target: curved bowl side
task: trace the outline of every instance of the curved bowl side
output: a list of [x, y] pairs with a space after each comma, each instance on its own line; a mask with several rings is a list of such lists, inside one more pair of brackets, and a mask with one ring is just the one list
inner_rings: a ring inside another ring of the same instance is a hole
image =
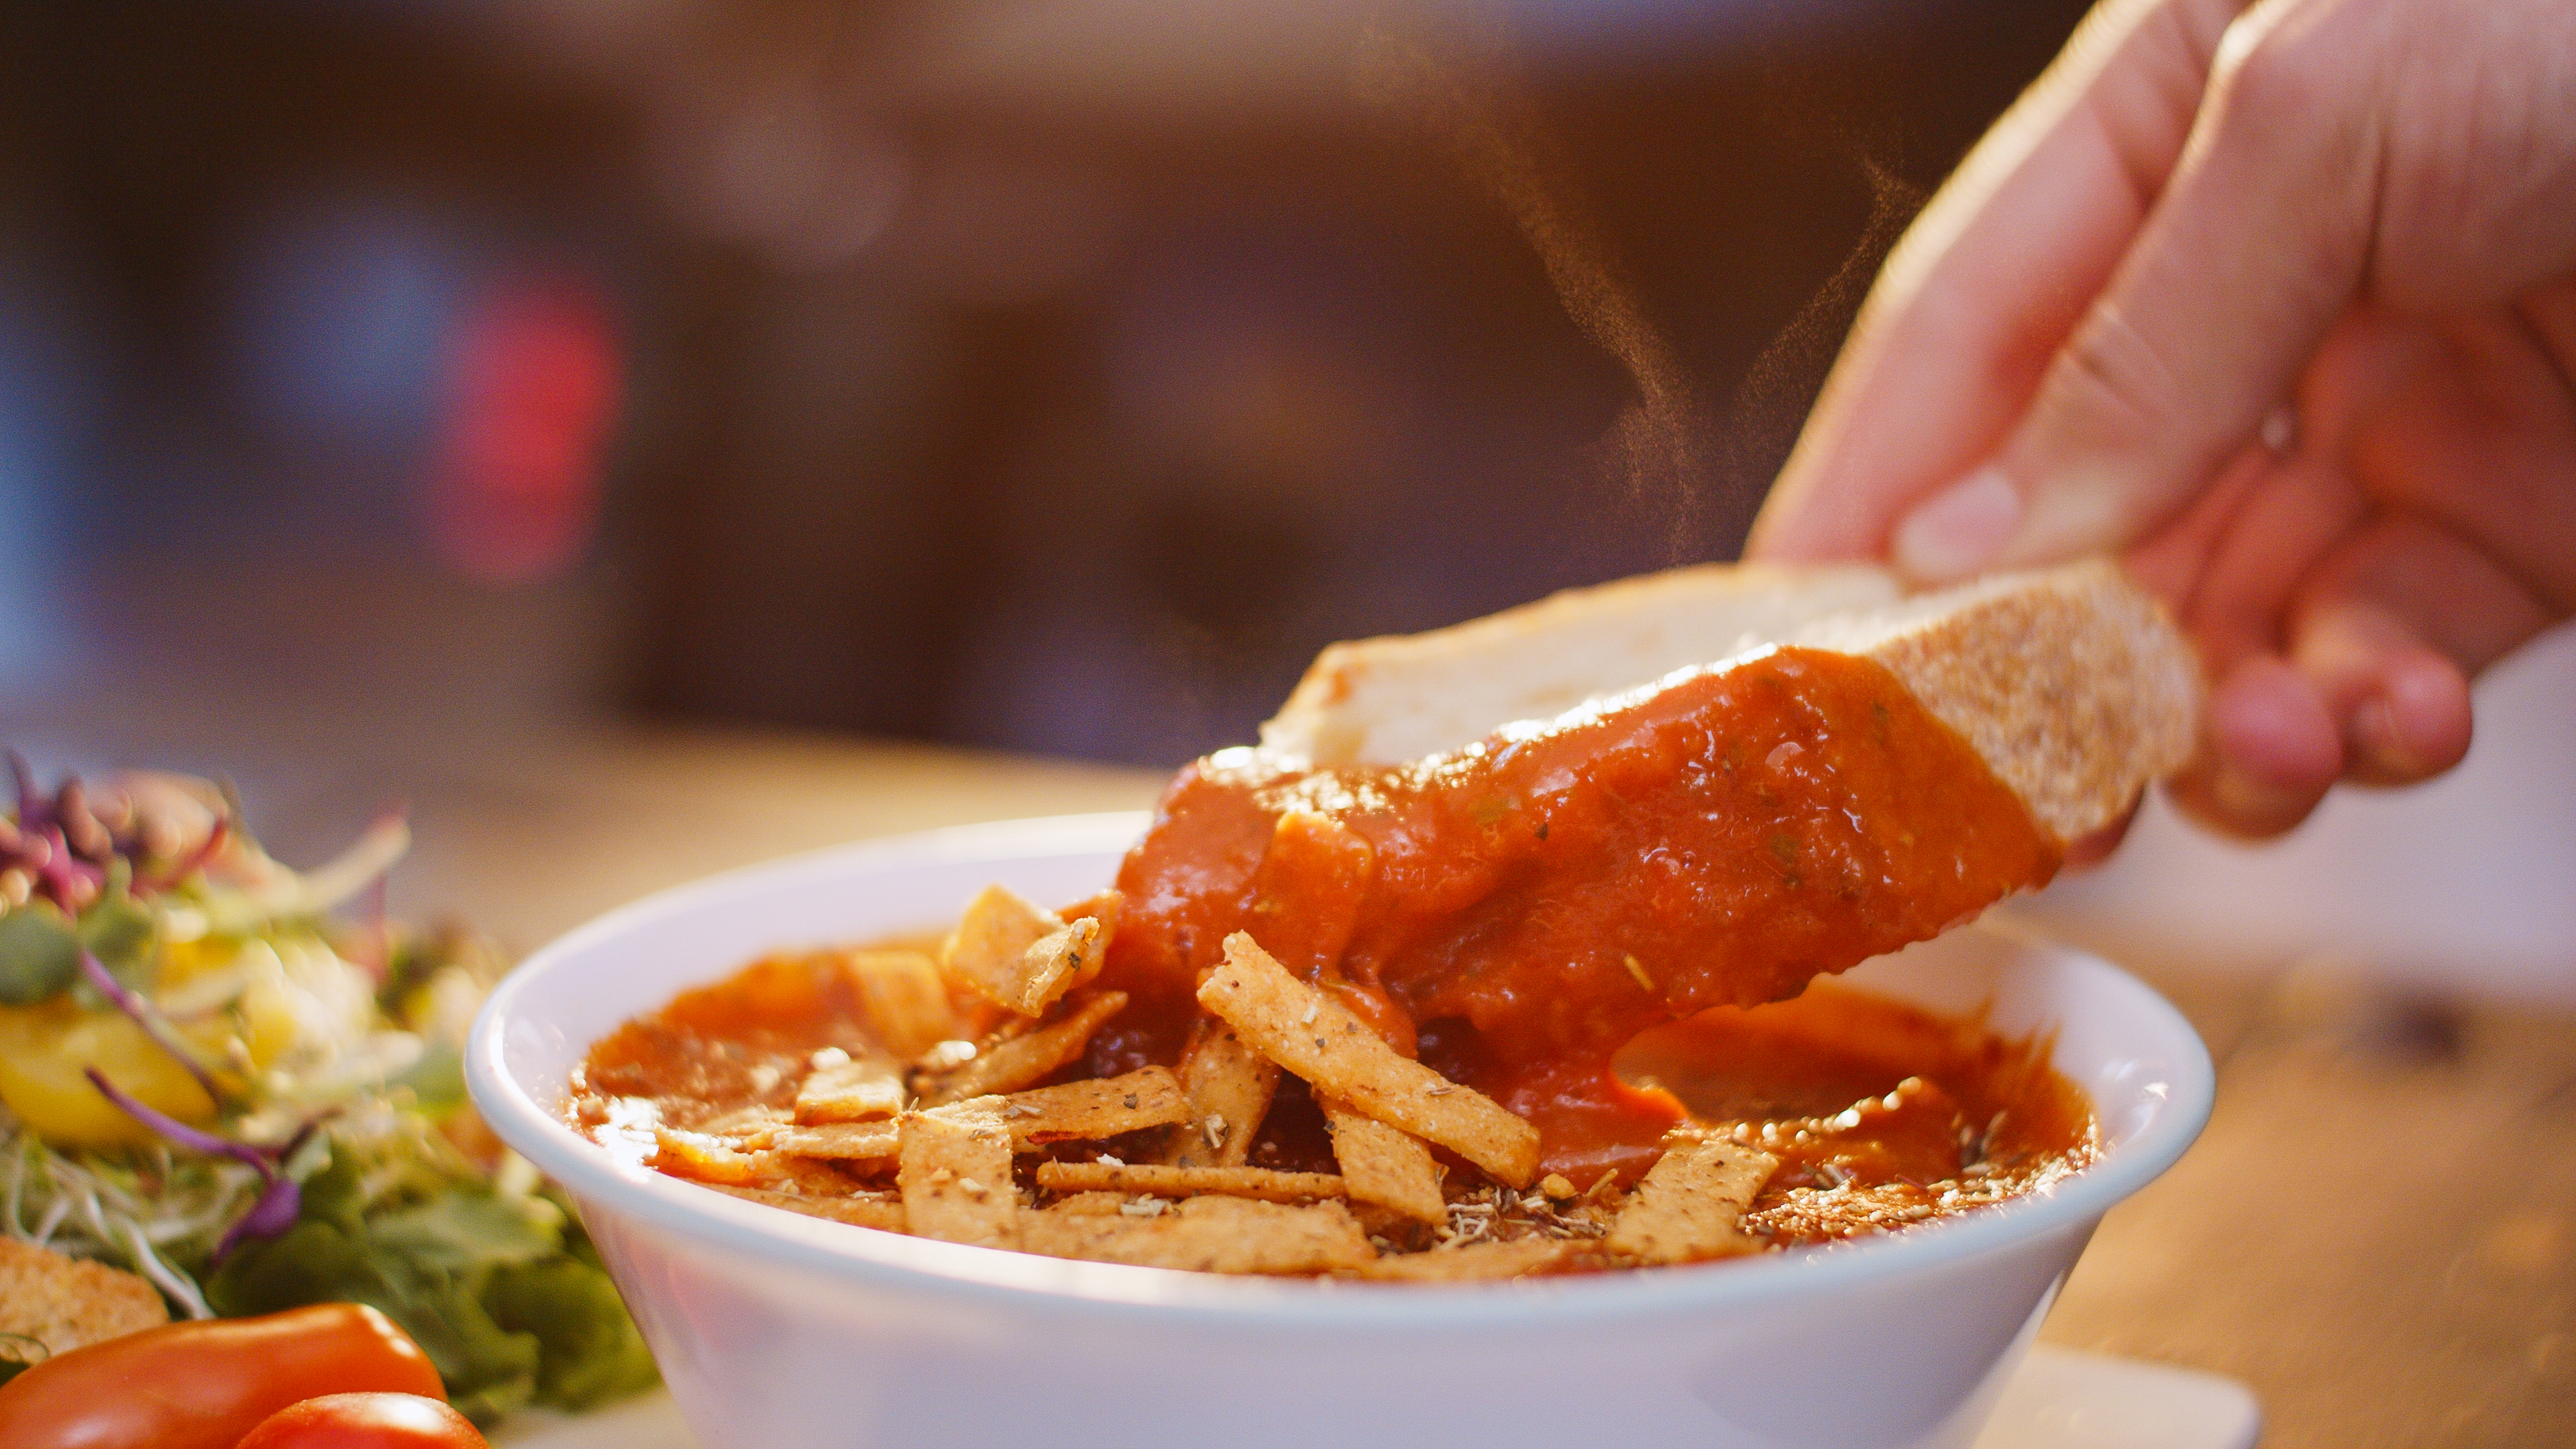
[[934, 927], [995, 878], [1046, 900], [1087, 895], [1106, 879], [1143, 817], [1123, 815], [1008, 823], [847, 847], [718, 876], [622, 908], [548, 946], [494, 992], [468, 1046], [469, 1087], [496, 1132], [572, 1191], [689, 1418], [711, 1449], [758, 1445], [858, 1446], [936, 1433], [955, 1443], [1024, 1434], [1082, 1446], [1174, 1442], [1220, 1424], [1237, 1444], [1388, 1443], [1484, 1433], [1503, 1443], [1616, 1432], [1642, 1444], [1916, 1446], [1965, 1444], [2104, 1210], [2171, 1165], [2207, 1118], [2210, 1062], [2188, 1025], [2155, 994], [2095, 957], [1990, 931], [1963, 931], [1859, 968], [1856, 983], [1942, 1011], [1980, 1011], [2007, 1032], [2055, 1028], [2058, 1067], [2093, 1093], [2109, 1149], [2101, 1163], [2042, 1194], [1879, 1240], [1709, 1267], [1452, 1289], [1246, 1280], [1039, 1258], [882, 1234], [782, 1213], [617, 1162], [563, 1124], [567, 1074], [591, 1041], [685, 987], [719, 979], [764, 950]]

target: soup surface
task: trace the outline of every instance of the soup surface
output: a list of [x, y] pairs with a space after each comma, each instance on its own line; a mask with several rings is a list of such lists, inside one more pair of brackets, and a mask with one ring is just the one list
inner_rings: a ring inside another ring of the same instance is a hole
[[[1899, 1228], [2035, 1190], [2093, 1161], [2101, 1149], [2094, 1114], [2082, 1091], [2048, 1066], [2046, 1039], [2011, 1038], [1834, 983], [1818, 982], [1797, 998], [1752, 1008], [1720, 1008], [1640, 1034], [1617, 1059], [1628, 1090], [1670, 1101], [1684, 1127], [1720, 1132], [1777, 1156], [1780, 1164], [1744, 1213], [1744, 1226], [1768, 1248], [1807, 1245]], [[790, 1113], [816, 1052], [871, 1050], [874, 1034], [831, 953], [769, 958], [714, 986], [690, 992], [595, 1045], [571, 1105], [575, 1121], [601, 1140], [652, 1161], [652, 1136], [632, 1133], [639, 1122], [690, 1129]], [[1277, 1097], [1249, 1157], [1260, 1166], [1300, 1172], [1331, 1172], [1332, 1147], [1310, 1094], [1292, 1089]], [[877, 1174], [835, 1171], [801, 1179], [813, 1196], [871, 1191]], [[1557, 1204], [1541, 1215], [1519, 1210], [1517, 1195], [1496, 1230], [1503, 1236], [1548, 1232]], [[1151, 1143], [1115, 1141], [1102, 1149], [1148, 1157]], [[687, 1160], [653, 1162], [678, 1177], [701, 1175]], [[1610, 1189], [1583, 1196], [1597, 1204], [1617, 1189], [1616, 1170], [1602, 1174]], [[1568, 1268], [1610, 1267], [1598, 1258]]]
[[1109, 891], [1056, 913], [989, 889], [943, 941], [776, 956], [679, 998], [593, 1046], [571, 1112], [596, 1139], [660, 1170], [796, 1211], [871, 1227], [1064, 1256], [1226, 1271], [1422, 1278], [1504, 1277], [1689, 1261], [1807, 1245], [1903, 1226], [2039, 1188], [2098, 1152], [2089, 1105], [2047, 1066], [2048, 1048], [1811, 980], [1940, 931], [2055, 873], [2059, 849], [1977, 756], [1880, 666], [1852, 656], [1777, 648], [1404, 767], [1310, 769], [1253, 751], [1224, 751], [1181, 772]]

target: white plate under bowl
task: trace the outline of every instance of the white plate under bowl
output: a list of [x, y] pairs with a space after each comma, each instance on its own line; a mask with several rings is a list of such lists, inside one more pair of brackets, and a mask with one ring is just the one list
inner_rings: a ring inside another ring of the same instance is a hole
[[[2255, 1449], [2262, 1423], [2256, 1400], [2241, 1383], [2221, 1376], [2041, 1345], [2035, 1345], [2010, 1377], [1973, 1449]], [[493, 1440], [498, 1449], [700, 1449], [667, 1393], [658, 1393], [576, 1418], [536, 1412], [519, 1415]]]
[[1013, 822], [846, 847], [715, 877], [620, 909], [544, 949], [497, 989], [476, 1026], [466, 1066], [475, 1101], [498, 1134], [572, 1192], [703, 1449], [856, 1449], [867, 1445], [1043, 1442], [1057, 1449], [1125, 1449], [1203, 1439], [1214, 1425], [1231, 1448], [1614, 1441], [1642, 1449], [1967, 1449], [2103, 1212], [2169, 1167], [2204, 1124], [2213, 1093], [2210, 1060], [2185, 1021], [2151, 991], [2096, 957], [1991, 931], [1965, 930], [1856, 969], [1854, 983], [1943, 1012], [1985, 1012], [2002, 1032], [2055, 1032], [2055, 1064], [2093, 1097], [2108, 1149], [2100, 1162], [2038, 1194], [1885, 1237], [1722, 1264], [1489, 1285], [1390, 1285], [1242, 1279], [1051, 1259], [880, 1233], [781, 1212], [616, 1161], [565, 1125], [568, 1074], [592, 1041], [690, 986], [722, 979], [764, 951], [934, 928], [994, 879], [1039, 899], [1079, 899], [1106, 883], [1140, 815]]

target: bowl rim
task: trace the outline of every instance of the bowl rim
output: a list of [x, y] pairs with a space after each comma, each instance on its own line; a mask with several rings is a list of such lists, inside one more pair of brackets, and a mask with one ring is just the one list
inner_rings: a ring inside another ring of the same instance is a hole
[[1746, 1260], [1494, 1283], [1418, 1284], [1242, 1277], [1079, 1261], [929, 1240], [796, 1216], [618, 1161], [547, 1110], [506, 1068], [506, 1032], [536, 984], [601, 944], [715, 906], [733, 894], [806, 880], [818, 883], [910, 863], [1008, 862], [1122, 852], [1150, 817], [1141, 811], [997, 821], [852, 842], [746, 865], [663, 889], [598, 916], [532, 954], [494, 989], [472, 1026], [464, 1062], [470, 1098], [494, 1133], [593, 1212], [623, 1213], [694, 1245], [876, 1289], [926, 1294], [1037, 1313], [1149, 1314], [1164, 1324], [1494, 1332], [1606, 1317], [1630, 1318], [1744, 1307], [1790, 1295], [1827, 1294], [1953, 1265], [2091, 1222], [2166, 1171], [2197, 1138], [2215, 1102], [2214, 1066], [2195, 1029], [2156, 991], [2100, 957], [2008, 925], [1996, 932], [2022, 950], [2042, 952], [2126, 1000], [2121, 1020], [2143, 1038], [2170, 1038], [2174, 1071], [2149, 1122], [2093, 1164], [2030, 1194], [1901, 1231]]

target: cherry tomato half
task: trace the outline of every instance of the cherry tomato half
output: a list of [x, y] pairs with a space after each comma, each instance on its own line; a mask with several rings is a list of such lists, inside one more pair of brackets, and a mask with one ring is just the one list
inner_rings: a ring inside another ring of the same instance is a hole
[[331, 1394], [289, 1406], [261, 1423], [240, 1441], [238, 1449], [488, 1449], [487, 1441], [465, 1417], [440, 1400], [405, 1394], [380, 1392]]
[[10, 1449], [235, 1449], [244, 1435], [282, 1408], [321, 1395], [372, 1389], [445, 1398], [438, 1374], [419, 1347], [377, 1309], [360, 1305], [327, 1303], [255, 1318], [173, 1324], [105, 1341], [52, 1357], [0, 1387], [0, 1444]]

